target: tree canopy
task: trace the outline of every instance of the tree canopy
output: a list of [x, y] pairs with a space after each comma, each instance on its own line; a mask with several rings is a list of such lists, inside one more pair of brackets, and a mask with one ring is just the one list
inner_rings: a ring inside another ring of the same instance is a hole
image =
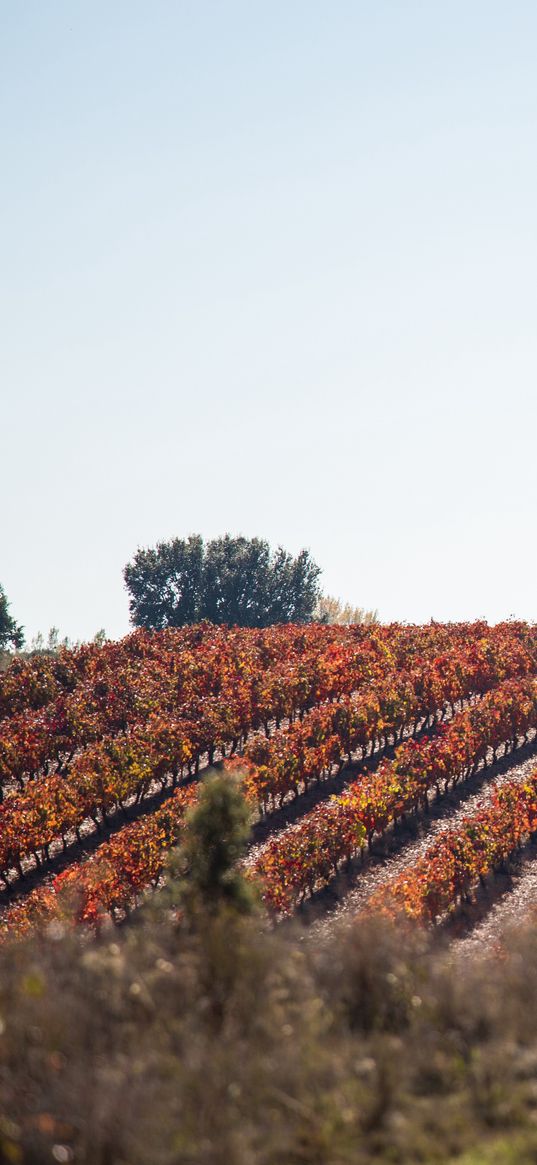
[[9, 604], [5, 592], [0, 584], [0, 649], [4, 649], [9, 647], [18, 648], [22, 647], [24, 640], [24, 635], [23, 628], [18, 625], [10, 614], [9, 609]]
[[321, 571], [305, 549], [295, 557], [281, 547], [272, 552], [265, 539], [226, 536], [205, 543], [200, 535], [192, 535], [187, 539], [174, 539], [150, 549], [139, 549], [123, 573], [128, 594], [131, 620], [134, 626], [159, 629], [178, 626], [206, 619], [219, 624], [259, 627], [288, 622], [304, 623], [311, 621], [319, 595], [317, 581]]

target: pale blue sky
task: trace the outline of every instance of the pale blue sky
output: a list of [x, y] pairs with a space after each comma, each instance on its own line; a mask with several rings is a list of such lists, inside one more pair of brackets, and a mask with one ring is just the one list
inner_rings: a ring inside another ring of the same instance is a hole
[[190, 532], [259, 534], [294, 551], [305, 545], [324, 569], [323, 588], [392, 619], [537, 617], [535, 536], [537, 385], [537, 6], [533, 0], [414, 0], [212, 0], [0, 0], [1, 245], [2, 525], [0, 580], [29, 635], [55, 624], [72, 637], [87, 637], [103, 625], [112, 636], [129, 629], [121, 569], [139, 545]]

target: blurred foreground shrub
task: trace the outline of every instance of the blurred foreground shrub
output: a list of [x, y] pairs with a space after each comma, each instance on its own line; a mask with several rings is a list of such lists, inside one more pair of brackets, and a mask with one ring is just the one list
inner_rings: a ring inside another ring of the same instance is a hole
[[323, 940], [295, 927], [271, 929], [232, 867], [246, 839], [246, 825], [237, 789], [215, 778], [206, 785], [200, 807], [192, 814], [184, 847], [173, 859], [174, 876], [166, 890], [128, 926], [103, 932], [97, 941], [54, 925], [45, 933], [0, 949], [0, 1162], [82, 1162], [89, 1165], [364, 1165], [374, 1162], [448, 1162], [481, 1165], [537, 1161], [537, 938], [531, 927], [506, 937], [501, 958], [465, 960], [425, 934], [372, 919], [334, 930]]

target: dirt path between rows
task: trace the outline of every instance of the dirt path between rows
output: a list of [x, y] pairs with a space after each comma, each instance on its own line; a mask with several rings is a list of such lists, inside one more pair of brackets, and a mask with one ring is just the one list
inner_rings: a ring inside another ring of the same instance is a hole
[[[429, 813], [420, 815], [403, 828], [389, 829], [383, 838], [378, 838], [362, 866], [360, 858], [351, 863], [350, 870], [340, 873], [328, 886], [321, 889], [298, 910], [298, 916], [322, 940], [336, 924], [357, 914], [371, 894], [408, 866], [414, 864], [425, 852], [439, 832], [447, 827], [453, 828], [461, 818], [475, 811], [489, 799], [492, 789], [507, 780], [526, 777], [536, 767], [537, 735], [534, 731], [530, 743], [501, 758], [487, 769], [482, 769], [444, 796], [431, 800]], [[481, 912], [485, 913], [493, 900], [512, 887], [508, 876], [506, 886], [499, 878], [497, 888], [493, 883], [482, 893]], [[464, 925], [467, 931], [480, 914], [476, 910], [473, 918], [467, 915]], [[537, 861], [535, 865], [533, 887], [537, 896]]]
[[503, 936], [510, 926], [524, 922], [525, 917], [531, 918], [532, 912], [537, 912], [537, 841], [532, 841], [509, 863], [509, 872], [498, 875], [483, 889], [479, 888], [473, 903], [463, 911], [459, 924], [451, 928], [454, 935], [454, 949], [463, 956], [475, 957], [501, 943]]

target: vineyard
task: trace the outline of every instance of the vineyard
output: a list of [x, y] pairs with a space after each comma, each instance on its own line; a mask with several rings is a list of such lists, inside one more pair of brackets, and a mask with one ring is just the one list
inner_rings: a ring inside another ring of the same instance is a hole
[[[537, 727], [537, 630], [525, 624], [512, 622], [490, 627], [484, 623], [416, 626], [278, 626], [262, 630], [217, 628], [209, 624], [159, 632], [136, 631], [124, 640], [14, 660], [0, 678], [0, 924], [3, 935], [23, 933], [60, 917], [99, 928], [105, 919], [121, 922], [164, 881], [168, 851], [180, 842], [186, 811], [196, 803], [203, 773], [212, 766], [240, 777], [251, 812], [254, 839], [245, 866], [272, 917], [284, 917], [315, 902], [322, 914], [325, 891], [336, 885], [367, 888], [376, 847], [388, 838], [398, 860], [386, 862], [381, 884], [360, 895], [360, 910], [437, 922], [450, 915], [529, 842], [537, 826], [537, 767], [527, 770]], [[456, 825], [450, 825], [449, 804], [455, 790], [460, 804]], [[440, 828], [434, 826], [436, 807], [447, 806]], [[421, 849], [414, 857], [409, 840], [419, 835]]]

